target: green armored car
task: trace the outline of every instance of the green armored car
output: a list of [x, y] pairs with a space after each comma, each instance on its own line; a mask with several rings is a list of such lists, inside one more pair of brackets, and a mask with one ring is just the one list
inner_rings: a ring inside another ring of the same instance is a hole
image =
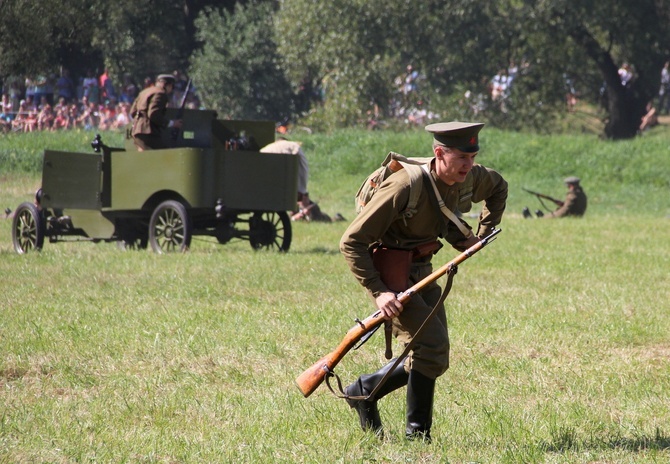
[[[193, 235], [214, 236], [221, 245], [233, 239], [248, 240], [252, 248], [288, 251], [292, 240], [291, 221], [287, 211], [295, 210], [297, 197], [298, 159], [295, 155], [260, 153], [259, 149], [275, 140], [275, 127], [272, 121], [219, 120], [215, 111], [197, 110], [182, 110], [183, 128], [177, 133], [165, 131], [162, 136], [169, 149], [138, 151], [128, 134], [124, 148], [108, 147], [98, 135], [92, 143], [92, 153], [80, 153], [46, 150], [43, 159], [42, 184], [33, 202], [24, 202], [15, 210], [12, 231], [13, 246], [19, 254], [42, 249], [45, 237], [51, 242], [70, 240], [117, 242], [122, 248], [148, 248], [158, 253], [188, 250]], [[168, 108], [168, 117], [174, 118], [177, 110]]]

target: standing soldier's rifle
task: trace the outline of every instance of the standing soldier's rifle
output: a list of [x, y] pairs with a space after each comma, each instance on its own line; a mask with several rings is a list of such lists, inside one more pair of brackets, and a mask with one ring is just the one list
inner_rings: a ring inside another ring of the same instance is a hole
[[[175, 117], [176, 120], [182, 119], [184, 112], [185, 105], [187, 98], [189, 92], [192, 84], [192, 79], [189, 80], [182, 96], [178, 110]], [[177, 128], [173, 128], [171, 131], [171, 138], [174, 142], [178, 139], [180, 131], [181, 130]]]
[[564, 203], [563, 201], [544, 194], [527, 189], [522, 187], [522, 189], [528, 193], [529, 193], [536, 196], [539, 200], [543, 207], [549, 211], [553, 211], [551, 209], [546, 206], [542, 200], [543, 199], [545, 199], [551, 201], [560, 207], [561, 205], [562, 207]]
[[[310, 396], [326, 378], [333, 375], [333, 369], [352, 348], [367, 334], [380, 326], [384, 321], [382, 311], [378, 310], [362, 321], [356, 319], [357, 324], [348, 331], [343, 339], [334, 351], [322, 358], [296, 378], [297, 386], [306, 398]], [[404, 305], [410, 300], [412, 296], [447, 273], [454, 271], [457, 266], [490, 243], [502, 229], [495, 229], [490, 234], [432, 273], [405, 291], [398, 294], [397, 299]]]

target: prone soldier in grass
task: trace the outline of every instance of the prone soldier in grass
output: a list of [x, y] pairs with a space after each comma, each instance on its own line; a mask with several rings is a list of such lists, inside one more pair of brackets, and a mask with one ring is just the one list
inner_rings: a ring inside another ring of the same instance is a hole
[[[448, 220], [438, 205], [438, 199], [428, 180], [424, 182], [413, 212], [408, 216], [406, 209], [410, 196], [410, 181], [406, 169], [401, 169], [387, 178], [346, 230], [340, 242], [340, 249], [353, 274], [374, 300], [376, 306], [391, 323], [393, 335], [405, 346], [412, 344], [409, 353], [398, 364], [394, 360], [374, 373], [362, 375], [344, 390], [348, 404], [357, 411], [362, 429], [381, 433], [382, 427], [377, 401], [394, 390], [407, 386], [406, 438], [430, 440], [436, 379], [448, 370], [450, 348], [446, 313], [442, 300], [442, 291], [437, 283], [432, 283], [415, 295], [403, 306], [397, 298], [398, 294], [432, 273], [431, 257], [442, 245], [438, 239], [442, 238], [461, 252], [478, 242], [479, 238], [490, 234], [502, 219], [508, 192], [507, 182], [495, 171], [475, 163], [479, 148], [478, 135], [484, 124], [478, 123], [448, 122], [428, 125], [425, 129], [433, 135], [432, 158], [424, 177], [431, 176], [441, 200], [452, 213]], [[456, 214], [470, 211], [473, 203], [483, 202], [476, 233], [463, 221], [457, 218]], [[374, 397], [367, 400], [355, 399], [370, 395], [384, 377], [386, 381], [378, 388]], [[423, 328], [419, 329], [436, 306], [436, 311]]]

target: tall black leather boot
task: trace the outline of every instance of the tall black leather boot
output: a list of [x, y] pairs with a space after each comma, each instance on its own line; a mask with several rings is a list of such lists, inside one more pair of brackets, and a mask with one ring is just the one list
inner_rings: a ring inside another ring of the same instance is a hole
[[[361, 428], [365, 431], [370, 429], [376, 433], [380, 433], [382, 429], [382, 425], [377, 404], [377, 401], [389, 393], [406, 385], [408, 381], [409, 375], [405, 370], [402, 361], [395, 367], [385, 382], [375, 395], [374, 400], [361, 400], [345, 399], [350, 407], [356, 409], [359, 416]], [[383, 377], [392, 369], [395, 360], [393, 360], [377, 372], [360, 376], [359, 379], [344, 389], [345, 394], [351, 396], [366, 396], [370, 394], [378, 384]]]
[[413, 440], [422, 440], [431, 442], [430, 431], [432, 424], [432, 416], [435, 385], [436, 380], [427, 377], [415, 370], [410, 370], [407, 389], [407, 411], [406, 438]]

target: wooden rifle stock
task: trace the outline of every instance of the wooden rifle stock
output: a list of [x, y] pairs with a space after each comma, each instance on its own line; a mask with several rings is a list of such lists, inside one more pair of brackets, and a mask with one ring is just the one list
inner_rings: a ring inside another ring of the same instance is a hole
[[[382, 312], [378, 310], [364, 320], [356, 320], [356, 325], [350, 329], [335, 350], [323, 357], [297, 377], [296, 382], [299, 389], [305, 397], [309, 396], [319, 387], [326, 377], [352, 348], [368, 333], [384, 322], [384, 318]], [[397, 298], [404, 305], [410, 300], [412, 296], [439, 278], [483, 248], [494, 239], [501, 229], [496, 229], [478, 243], [469, 248], [453, 259], [405, 291], [400, 293]]]

